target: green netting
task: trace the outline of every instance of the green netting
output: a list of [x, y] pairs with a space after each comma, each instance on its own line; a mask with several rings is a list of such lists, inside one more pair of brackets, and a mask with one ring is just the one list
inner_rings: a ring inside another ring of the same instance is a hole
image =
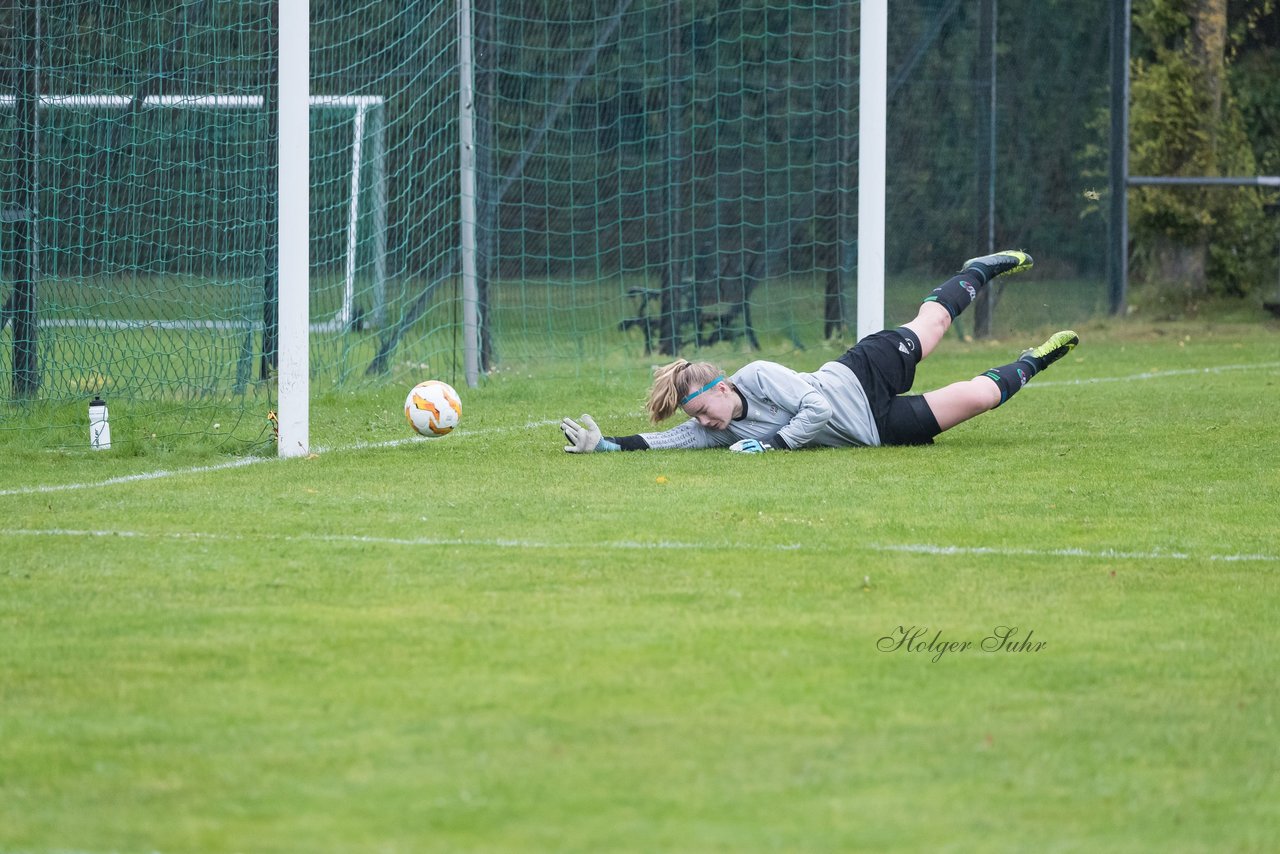
[[[889, 323], [912, 309], [923, 288], [973, 254], [1001, 248], [1022, 248], [1037, 257], [1037, 274], [994, 289], [997, 304], [992, 330], [995, 335], [1060, 328], [1107, 311], [1105, 206], [1098, 199], [1107, 193], [1109, 4], [1105, 0], [959, 3], [954, 0], [918, 0], [890, 3], [887, 188], [887, 306]], [[974, 318], [966, 314], [957, 326], [970, 333]], [[984, 6], [995, 11], [994, 20], [984, 20]]]
[[[485, 241], [480, 251], [491, 306], [492, 360], [537, 361], [676, 353], [724, 342], [763, 347], [782, 339], [821, 335], [824, 323], [844, 329], [850, 320], [844, 301], [853, 273], [857, 82], [857, 5], [835, 1], [784, 4], [632, 3], [498, 4], [498, 11], [476, 19], [484, 62], [476, 68], [483, 160], [477, 200]], [[824, 315], [824, 295], [830, 290], [833, 305]]]
[[[670, 353], [706, 351], [725, 361], [783, 353], [851, 335], [857, 250], [858, 4], [835, 0], [724, 3], [710, 0], [475, 0], [473, 11], [477, 174], [475, 235], [484, 370], [536, 368], [542, 374], [644, 370]], [[206, 434], [239, 447], [259, 441], [274, 397], [271, 379], [275, 247], [274, 4], [263, 2], [81, 4], [4, 0], [0, 144], [15, 154], [0, 163], [5, 211], [21, 211], [28, 176], [34, 179], [35, 209], [24, 232], [16, 212], [0, 223], [6, 300], [35, 268], [39, 383], [34, 395], [13, 388], [21, 348], [8, 312], [0, 336], [5, 426], [47, 430], [52, 444], [83, 444], [84, 402], [96, 392], [130, 404], [134, 431]], [[970, 254], [1014, 244], [1037, 253], [1047, 277], [1002, 297], [996, 330], [1069, 321], [1103, 309], [1103, 224], [1090, 191], [1104, 187], [1106, 3], [1000, 2], [993, 36], [975, 2], [903, 0], [890, 9], [887, 322], [901, 321], [923, 292]], [[311, 210], [313, 388], [410, 383], [431, 375], [461, 383], [458, 65], [458, 3], [312, 0]], [[34, 113], [39, 133], [23, 133]]]
[[[8, 301], [1, 336], [6, 428], [47, 430], [52, 444], [83, 445], [84, 403], [96, 393], [112, 401], [117, 434], [205, 434], [230, 447], [271, 443], [267, 414], [274, 404], [276, 290], [275, 4], [266, 2], [69, 4], [30, 1], [0, 5], [4, 52], [0, 96], [0, 144], [15, 155], [0, 165], [7, 215], [0, 247], [6, 300], [34, 278], [37, 327], [33, 340], [19, 341]], [[377, 339], [456, 247], [456, 19], [453, 4], [313, 4], [311, 138], [312, 380], [319, 391], [362, 377], [377, 353]], [[455, 336], [439, 332], [454, 316], [432, 301], [391, 352], [423, 364], [429, 351], [453, 350]], [[39, 381], [33, 391], [10, 383], [23, 350], [34, 354]]]

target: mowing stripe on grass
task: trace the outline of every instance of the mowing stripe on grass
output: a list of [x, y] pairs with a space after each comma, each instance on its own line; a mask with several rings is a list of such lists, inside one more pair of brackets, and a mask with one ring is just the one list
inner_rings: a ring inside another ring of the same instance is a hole
[[[113, 529], [0, 529], [0, 537], [130, 538], [184, 541], [208, 541], [363, 544], [413, 547], [438, 546], [556, 549], [624, 550], [689, 550], [693, 551], [734, 549], [756, 551], [829, 551], [821, 547], [809, 547], [798, 543], [763, 545], [721, 542], [639, 541], [609, 541], [573, 544], [521, 539], [475, 539], [442, 537], [406, 538], [358, 535], [293, 534], [289, 535], [256, 534], [252, 535], [199, 532], [153, 532]], [[1043, 549], [996, 547], [968, 547], [927, 544], [867, 544], [862, 547], [870, 551], [949, 556], [960, 555], [1010, 557], [1064, 557], [1112, 560], [1201, 560], [1217, 562], [1280, 562], [1280, 555], [1254, 554], [1196, 554], [1173, 551], [1133, 552], [1109, 549], [1089, 550], [1078, 548]]]

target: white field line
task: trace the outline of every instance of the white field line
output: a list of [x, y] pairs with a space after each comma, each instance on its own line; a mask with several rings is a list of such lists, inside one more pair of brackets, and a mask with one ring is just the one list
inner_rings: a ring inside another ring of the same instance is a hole
[[1040, 380], [1029, 382], [1025, 388], [1038, 388], [1076, 386], [1084, 386], [1094, 384], [1142, 381], [1174, 377], [1208, 375], [1232, 371], [1251, 370], [1264, 370], [1280, 368], [1280, 362], [1227, 365], [1195, 369], [1182, 369], [1163, 371], [1159, 370], [1146, 372], [1120, 377], [1109, 377], [1066, 380]]
[[102, 487], [134, 482], [151, 480], [187, 474], [195, 474], [245, 466], [265, 461], [270, 458], [246, 457], [211, 465], [169, 470], [159, 470], [115, 477], [100, 481], [45, 485], [38, 485], [0, 490], [0, 496], [12, 496], [40, 494]]
[[[414, 547], [481, 547], [517, 549], [624, 550], [714, 551], [739, 550], [770, 552], [828, 552], [833, 550], [822, 547], [810, 548], [798, 543], [765, 545], [720, 542], [642, 541], [625, 540], [570, 544], [539, 540], [497, 538], [393, 537], [353, 534], [257, 534], [251, 535], [188, 531], [184, 532], [152, 532], [118, 529], [0, 529], [0, 537], [107, 538], [163, 540], [171, 541], [312, 543]], [[1256, 554], [1196, 554], [1174, 551], [1155, 551], [1139, 552], [1108, 549], [1092, 550], [1077, 548], [1045, 549], [949, 546], [932, 544], [867, 544], [861, 547], [867, 551], [949, 556], [1035, 557], [1040, 558], [1060, 557], [1122, 561], [1156, 561], [1161, 560], [1227, 562], [1280, 562], [1280, 555]]]
[[644, 542], [624, 540], [582, 544], [559, 543], [546, 541], [504, 538], [478, 539], [439, 537], [400, 538], [353, 534], [349, 535], [305, 534], [284, 535], [262, 534], [249, 535], [200, 532], [152, 532], [105, 529], [0, 529], [0, 537], [121, 538], [185, 541], [312, 543], [417, 547], [488, 547], [518, 549], [664, 550], [708, 550], [734, 548], [758, 551], [794, 551], [803, 548], [796, 544], [763, 545], [759, 546], [724, 543], [665, 541]]
[[[97, 488], [127, 483], [217, 471], [260, 463], [277, 461], [277, 457], [248, 457], [212, 465], [149, 472], [123, 476], [98, 481], [48, 485], [38, 485], [0, 490], [0, 497], [39, 494]], [[1039, 388], [1081, 386], [1099, 383], [1131, 382], [1182, 376], [1195, 376], [1245, 370], [1266, 370], [1280, 368], [1280, 362], [1227, 365], [1205, 368], [1146, 372], [1127, 376], [1055, 381], [1045, 380], [1029, 383], [1027, 388]], [[419, 442], [433, 441], [418, 436], [381, 442], [359, 442], [344, 446], [315, 448], [315, 453], [334, 452], [390, 447]], [[518, 431], [558, 424], [558, 419], [525, 423], [517, 427], [496, 427], [482, 430], [459, 432], [459, 437]]]
[[970, 547], [929, 544], [881, 544], [868, 547], [876, 551], [944, 556], [961, 555], [1011, 557], [1059, 557], [1116, 560], [1204, 560], [1218, 562], [1280, 562], [1280, 555], [1256, 554], [1211, 554], [1203, 555], [1174, 551], [1156, 551], [1140, 552], [1109, 549], [1091, 550], [1076, 548], [1040, 549], [1001, 547]]
[[[193, 474], [197, 474], [241, 467], [262, 463], [275, 462], [281, 458], [265, 456], [240, 458], [217, 464], [147, 472], [110, 478], [106, 480], [46, 485], [37, 485], [0, 490], [0, 497], [40, 494], [87, 489]], [[415, 436], [379, 442], [358, 442], [333, 448], [318, 447], [313, 450], [319, 453], [394, 447], [409, 444], [441, 441]], [[519, 431], [559, 424], [559, 420], [547, 420], [527, 423], [520, 426], [490, 428], [460, 432], [457, 438], [507, 432]]]

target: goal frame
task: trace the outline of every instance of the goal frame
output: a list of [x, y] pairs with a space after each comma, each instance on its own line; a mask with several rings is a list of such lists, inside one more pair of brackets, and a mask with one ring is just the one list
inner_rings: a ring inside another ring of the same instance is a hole
[[[342, 303], [333, 316], [309, 325], [310, 332], [331, 333], [348, 330], [356, 319], [355, 288], [359, 234], [359, 215], [363, 206], [372, 205], [373, 272], [372, 287], [373, 304], [370, 308], [369, 321], [374, 327], [384, 325], [386, 317], [387, 242], [387, 181], [385, 161], [385, 99], [379, 95], [344, 96], [336, 95], [309, 95], [309, 109], [350, 110], [352, 115], [350, 174], [350, 198], [347, 212]], [[201, 95], [150, 95], [137, 100], [125, 95], [41, 95], [39, 107], [48, 110], [60, 108], [110, 110], [167, 108], [171, 109], [214, 110], [264, 108], [265, 100], [262, 95], [205, 94]], [[40, 322], [41, 326], [104, 328], [149, 327], [183, 329], [239, 329], [262, 328], [259, 321], [219, 321], [47, 319]], [[365, 190], [361, 178], [366, 161], [371, 168], [371, 187]], [[11, 95], [0, 95], [0, 108], [13, 108], [17, 99]], [[366, 160], [365, 147], [366, 137], [371, 149]]]

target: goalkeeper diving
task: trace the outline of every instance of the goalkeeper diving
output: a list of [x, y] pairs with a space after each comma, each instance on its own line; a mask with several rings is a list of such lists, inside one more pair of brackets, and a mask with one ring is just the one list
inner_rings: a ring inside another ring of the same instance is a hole
[[1074, 331], [1057, 332], [1041, 345], [1025, 351], [1013, 362], [990, 369], [977, 377], [918, 395], [909, 395], [918, 363], [933, 351], [957, 317], [995, 277], [1029, 270], [1034, 260], [1024, 252], [1010, 250], [967, 260], [960, 272], [932, 291], [923, 301], [916, 316], [905, 325], [866, 336], [844, 354], [811, 373], [801, 373], [771, 361], [753, 361], [729, 377], [713, 364], [679, 359], [658, 369], [645, 407], [654, 425], [682, 410], [689, 420], [669, 430], [624, 436], [604, 436], [590, 414], [560, 422], [569, 453], [670, 449], [726, 448], [743, 453], [810, 447], [827, 447], [931, 444], [936, 435], [1006, 402], [1031, 379], [1067, 354], [1080, 342]]

